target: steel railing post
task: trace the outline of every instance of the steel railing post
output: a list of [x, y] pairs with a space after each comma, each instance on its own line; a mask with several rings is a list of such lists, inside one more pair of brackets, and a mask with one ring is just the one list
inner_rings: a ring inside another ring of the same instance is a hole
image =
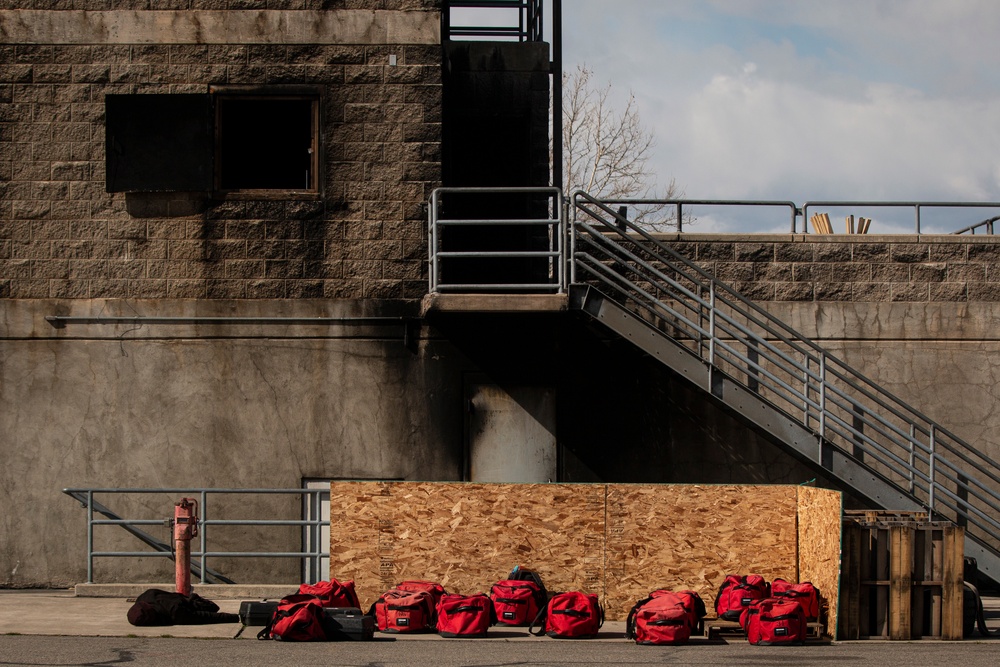
[[804, 398], [803, 403], [803, 421], [806, 428], [811, 428], [810, 423], [809, 400], [811, 388], [809, 380], [809, 375], [810, 357], [807, 352], [803, 352], [803, 357], [804, 361], [803, 366], [803, 394]]
[[915, 486], [915, 454], [914, 450], [915, 428], [915, 424], [911, 423], [909, 428], [910, 438], [908, 445], [908, 460], [909, 464], [908, 475], [908, 490], [910, 494], [913, 494]]
[[826, 372], [826, 354], [824, 353], [819, 356], [820, 364], [819, 375], [820, 379], [819, 394], [819, 435], [821, 440], [826, 438], [826, 416], [827, 412], [826, 403], [827, 394], [826, 389], [827, 385]]
[[310, 517], [313, 522], [310, 527], [312, 534], [312, 547], [310, 557], [312, 576], [312, 582], [314, 583], [320, 580], [321, 570], [320, 556], [321, 550], [320, 542], [321, 538], [320, 524], [321, 520], [321, 494], [317, 489], [310, 497], [312, 508]]
[[93, 530], [94, 526], [93, 522], [94, 518], [93, 514], [94, 494], [93, 490], [88, 490], [87, 495], [87, 583], [90, 584], [94, 583], [93, 578], [93, 567], [94, 537]]
[[438, 193], [434, 191], [431, 196], [430, 205], [428, 209], [428, 247], [430, 267], [429, 266], [430, 282], [430, 293], [436, 293], [438, 289], [439, 273], [437, 250], [437, 219], [438, 215], [437, 206]]
[[928, 484], [929, 490], [929, 509], [932, 516], [929, 518], [933, 519], [933, 514], [935, 510], [935, 500], [937, 480], [936, 479], [936, 428], [934, 424], [931, 424], [929, 430], [929, 480]]
[[201, 510], [202, 515], [201, 520], [202, 524], [199, 528], [200, 548], [200, 583], [204, 584], [207, 583], [206, 575], [207, 571], [207, 558], [206, 554], [207, 550], [207, 528], [206, 523], [208, 519], [207, 491], [203, 489], [200, 494]]
[[715, 352], [716, 336], [715, 332], [716, 326], [716, 298], [715, 281], [713, 278], [709, 283], [709, 288], [710, 292], [709, 299], [709, 354], [708, 361], [711, 369], [715, 367]]

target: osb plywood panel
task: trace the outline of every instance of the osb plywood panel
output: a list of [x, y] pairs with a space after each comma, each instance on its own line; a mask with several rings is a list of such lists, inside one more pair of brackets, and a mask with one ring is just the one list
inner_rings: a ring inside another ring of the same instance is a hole
[[331, 542], [331, 577], [354, 579], [361, 602], [367, 606], [385, 590], [405, 579], [429, 579], [441, 582], [450, 593], [488, 592], [490, 584], [505, 577], [515, 564], [538, 571], [549, 590], [581, 590], [600, 593], [603, 578], [604, 485], [333, 482], [331, 490]]
[[810, 487], [798, 487], [798, 518], [799, 576], [801, 581], [810, 581], [819, 589], [827, 609], [827, 628], [830, 633], [836, 632], [841, 551], [842, 493], [835, 491]]
[[622, 620], [634, 603], [655, 588], [689, 589], [698, 591], [711, 611], [719, 585], [727, 574], [760, 574], [769, 580], [779, 576], [794, 582], [797, 575], [796, 528], [797, 499], [795, 486], [609, 485], [607, 495], [606, 597], [604, 602], [608, 618]]

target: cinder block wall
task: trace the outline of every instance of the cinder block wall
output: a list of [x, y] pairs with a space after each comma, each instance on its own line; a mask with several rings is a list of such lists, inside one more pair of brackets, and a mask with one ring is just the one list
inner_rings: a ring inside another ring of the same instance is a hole
[[[27, 14], [17, 10], [205, 10], [214, 13], [282, 10], [322, 20], [326, 9], [375, 10], [374, 26], [393, 10], [420, 10], [427, 15], [421, 29], [438, 25], [438, 0], [174, 0], [41, 2], [0, 0], [0, 24], [9, 38], [0, 53], [0, 298], [27, 298], [350, 298], [354, 299], [419, 298], [425, 291], [425, 202], [440, 179], [440, 46], [436, 43], [390, 43], [391, 34], [362, 35], [367, 42], [348, 44], [334, 34], [318, 44], [291, 43], [295, 36], [249, 35], [240, 43], [217, 43], [224, 38], [206, 33], [204, 44], [172, 44], [170, 32], [139, 35], [137, 39], [163, 39], [163, 43], [88, 43], [91, 24], [112, 23], [113, 13], [90, 12], [90, 18], [69, 20], [51, 43], [13, 43], [27, 32], [22, 23], [47, 21], [46, 12]], [[113, 194], [105, 193], [104, 100], [105, 94], [206, 93], [210, 85], [310, 84], [322, 90], [323, 194], [319, 199], [211, 199], [189, 193]]]
[[816, 235], [686, 235], [664, 237], [673, 248], [754, 300], [770, 302], [871, 302], [875, 303], [928, 302], [963, 303], [1000, 301], [1000, 237], [939, 235], [822, 236]]

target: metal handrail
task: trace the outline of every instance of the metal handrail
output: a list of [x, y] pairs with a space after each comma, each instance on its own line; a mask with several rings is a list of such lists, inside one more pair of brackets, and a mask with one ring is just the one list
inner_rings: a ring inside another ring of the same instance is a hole
[[[914, 234], [922, 234], [922, 210], [932, 208], [989, 208], [1000, 209], [1000, 202], [897, 201], [850, 201], [844, 200], [808, 201], [800, 207], [791, 201], [775, 200], [728, 200], [679, 198], [675, 199], [625, 199], [600, 199], [602, 203], [609, 207], [621, 205], [667, 207], [674, 209], [674, 222], [677, 226], [677, 233], [684, 233], [684, 207], [699, 206], [753, 208], [771, 207], [788, 208], [790, 215], [790, 233], [808, 233], [809, 208], [913, 208], [915, 220]], [[975, 233], [977, 229], [985, 227], [988, 235], [993, 233], [994, 222], [1000, 220], [1000, 216], [996, 216], [954, 232], [952, 234]], [[798, 220], [800, 216], [802, 220], [800, 231]]]
[[[543, 42], [543, 19], [542, 0], [445, 0], [441, 9], [442, 29], [442, 37], [450, 40], [460, 37], [488, 37], [505, 39], [513, 37], [520, 42]], [[451, 12], [453, 8], [503, 10], [514, 10], [517, 15], [516, 25], [512, 23], [507, 25], [457, 25], [453, 23]]]
[[[191, 551], [191, 569], [202, 584], [219, 582], [230, 584], [234, 582], [207, 567], [209, 558], [297, 558], [302, 560], [305, 581], [314, 582], [320, 578], [323, 559], [329, 557], [328, 545], [323, 545], [320, 539], [322, 528], [330, 526], [330, 521], [321, 519], [320, 506], [321, 498], [329, 489], [203, 488], [66, 488], [62, 492], [77, 500], [87, 509], [87, 583], [94, 583], [94, 558], [164, 557], [174, 559], [172, 547], [142, 532], [135, 526], [167, 525], [168, 519], [123, 519], [95, 499], [96, 494], [134, 495], [139, 494], [167, 494], [177, 496], [197, 496], [199, 501], [199, 549]], [[308, 501], [310, 519], [300, 520], [246, 519], [209, 519], [208, 497], [212, 495], [297, 495]], [[300, 550], [274, 551], [221, 551], [208, 549], [209, 526], [301, 526], [308, 534]], [[103, 525], [119, 525], [152, 547], [155, 551], [118, 551], [96, 550], [94, 546], [94, 527]], [[117, 518], [95, 519], [95, 512], [102, 515]], [[311, 544], [311, 549], [306, 548], [306, 543]]]
[[976, 235], [976, 230], [980, 228], [985, 228], [986, 235], [994, 235], [994, 223], [1000, 219], [1000, 216], [995, 216], [956, 231], [952, 234], [959, 235], [966, 233], [973, 235]]
[[574, 214], [570, 224], [569, 282], [589, 283], [675, 341], [704, 362], [709, 373], [720, 371], [817, 435], [816, 461], [822, 465], [824, 442], [839, 448], [897, 487], [936, 516], [967, 524], [974, 536], [987, 539], [995, 551], [1000, 544], [1000, 464], [990, 458], [787, 325], [631, 221], [610, 203], [577, 191], [573, 197]]
[[809, 219], [808, 212], [809, 208], [823, 207], [834, 208], [838, 207], [887, 208], [913, 208], [915, 219], [915, 234], [921, 234], [921, 211], [925, 208], [1000, 208], [1000, 202], [955, 202], [933, 201], [809, 201], [802, 206], [803, 233], [809, 233], [805, 222]]
[[[438, 188], [433, 191], [430, 200], [428, 214], [429, 293], [472, 291], [541, 291], [564, 293], [566, 289], [565, 258], [566, 222], [561, 190], [550, 187], [527, 187], [523, 188]], [[523, 259], [548, 260], [548, 279], [544, 282], [465, 283], [449, 281], [443, 267], [446, 259], [484, 259]], [[522, 195], [536, 195], [549, 201], [547, 217], [500, 219], [487, 217], [481, 218], [460, 218], [444, 217], [445, 201], [449, 194], [486, 197]], [[448, 250], [443, 249], [448, 228], [473, 227], [500, 227], [504, 226], [537, 227], [544, 231], [547, 238], [547, 249], [498, 250], [478, 248], [474, 246]]]

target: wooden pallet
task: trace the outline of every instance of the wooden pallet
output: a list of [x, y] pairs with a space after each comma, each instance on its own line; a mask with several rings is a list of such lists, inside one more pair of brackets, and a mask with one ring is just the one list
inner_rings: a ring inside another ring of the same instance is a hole
[[929, 521], [929, 514], [925, 511], [881, 510], [844, 510], [844, 518], [863, 525], [925, 523]]
[[[745, 635], [738, 621], [731, 621], [714, 618], [703, 619], [705, 637], [709, 639], [716, 639], [723, 635]], [[822, 639], [824, 628], [822, 623], [816, 622], [807, 623], [808, 628], [807, 633], [807, 639]]]

